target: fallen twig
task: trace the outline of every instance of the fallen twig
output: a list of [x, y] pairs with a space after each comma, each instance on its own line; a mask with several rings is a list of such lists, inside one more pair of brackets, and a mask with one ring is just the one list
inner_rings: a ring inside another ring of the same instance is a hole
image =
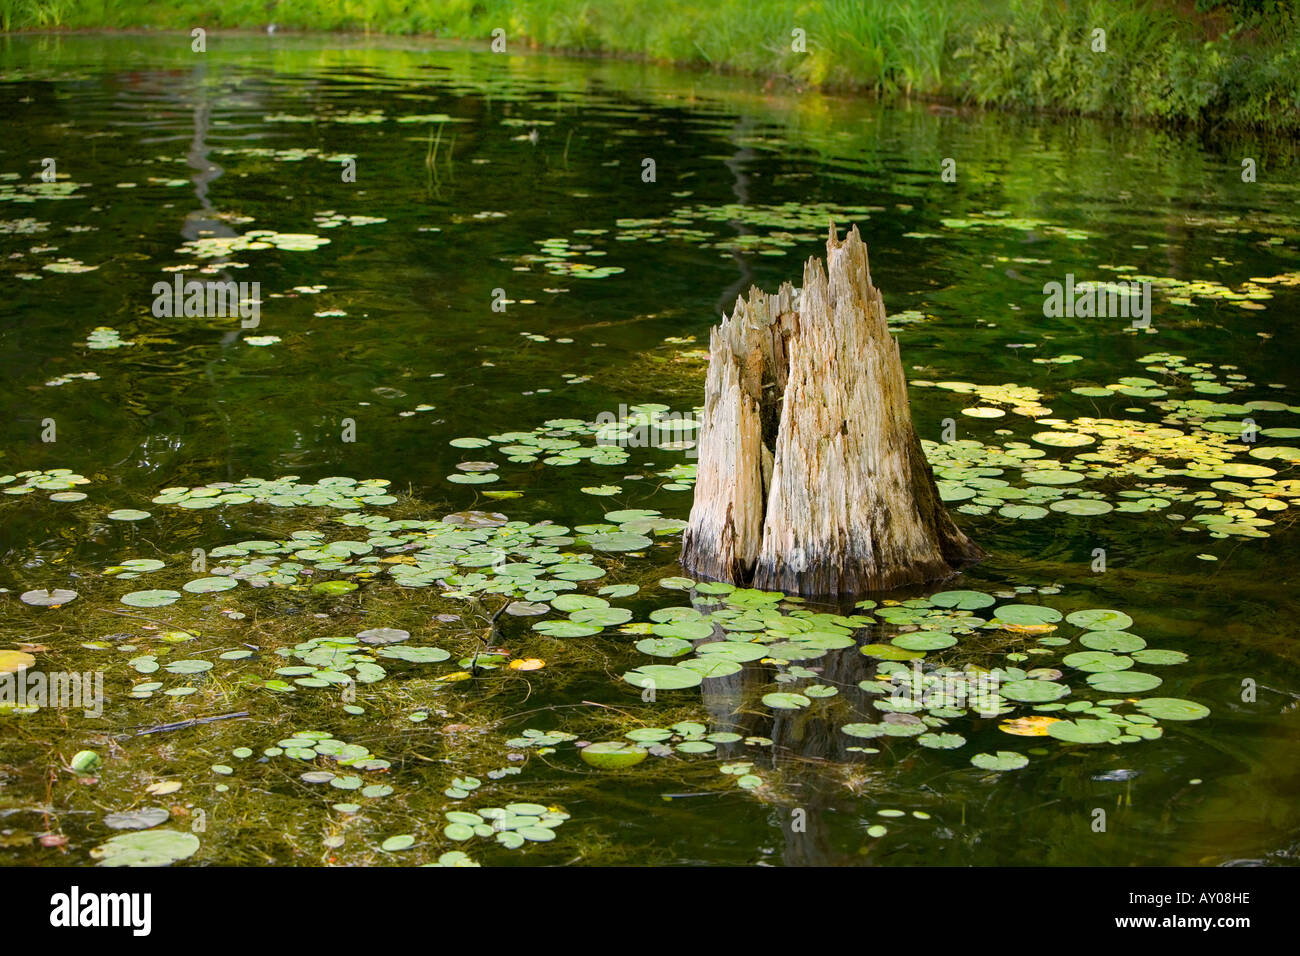
[[192, 719], [159, 725], [154, 727], [139, 731], [129, 736], [141, 736], [155, 733], [173, 731], [224, 720], [245, 717], [249, 717], [249, 712], [233, 712], [225, 714]]

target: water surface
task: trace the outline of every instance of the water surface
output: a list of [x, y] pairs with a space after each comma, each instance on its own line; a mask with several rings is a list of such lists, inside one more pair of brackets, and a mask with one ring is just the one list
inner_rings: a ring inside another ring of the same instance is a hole
[[[633, 65], [332, 39], [215, 37], [201, 56], [182, 37], [6, 37], [0, 50], [0, 234], [6, 290], [0, 334], [0, 472], [65, 468], [90, 479], [84, 501], [49, 501], [49, 490], [0, 499], [0, 621], [5, 649], [29, 642], [45, 670], [102, 670], [107, 698], [102, 718], [55, 710], [0, 716], [0, 861], [81, 864], [111, 835], [104, 813], [162, 804], [181, 832], [203, 817], [196, 863], [423, 863], [459, 848], [481, 864], [1210, 864], [1293, 861], [1298, 841], [1294, 496], [1213, 489], [1214, 476], [1167, 480], [1206, 499], [1171, 501], [1133, 473], [1086, 482], [1118, 511], [1021, 517], [949, 489], [962, 526], [991, 556], [948, 586], [1061, 609], [1118, 608], [1151, 647], [1185, 652], [1187, 663], [1160, 668], [1160, 694], [1205, 704], [1209, 718], [1164, 722], [1160, 739], [1094, 746], [1008, 735], [991, 719], [951, 718], [964, 748], [929, 750], [906, 738], [853, 739], [840, 728], [874, 713], [857, 682], [874, 678], [877, 660], [850, 648], [800, 662], [813, 676], [768, 663], [648, 702], [619, 675], [652, 661], [617, 627], [566, 640], [531, 631], [536, 618], [506, 616], [494, 643], [547, 666], [439, 682], [478, 646], [464, 602], [378, 580], [337, 598], [279, 587], [190, 595], [169, 606], [133, 611], [118, 599], [136, 588], [177, 588], [192, 577], [191, 551], [315, 529], [343, 538], [331, 509], [250, 503], [197, 511], [151, 500], [163, 489], [262, 477], [387, 479], [399, 502], [361, 510], [424, 520], [473, 508], [579, 528], [619, 508], [686, 518], [691, 490], [661, 473], [690, 460], [679, 448], [632, 449], [625, 464], [511, 462], [494, 448], [449, 444], [652, 403], [687, 412], [701, 402], [708, 329], [752, 283], [772, 291], [823, 250], [828, 217], [861, 228], [912, 379], [913, 419], [922, 438], [1014, 442], [1085, 417], [1155, 425], [1181, 413], [1160, 401], [1264, 404], [1183, 418], [1193, 445], [1204, 421], [1253, 418], [1269, 447], [1295, 444], [1299, 217], [1291, 146], [1069, 120], [980, 114], [801, 94], [758, 95], [751, 83]], [[338, 687], [269, 691], [279, 647], [383, 625], [452, 651], [450, 661], [399, 668], [357, 692], [363, 715], [343, 712]], [[769, 742], [722, 742], [713, 753], [674, 752], [621, 772], [592, 770], [564, 740], [549, 754], [507, 743], [529, 728], [600, 740], [681, 720]], [[395, 789], [351, 812], [264, 748], [311, 728], [367, 748], [392, 766], [364, 777]], [[1070, 275], [1095, 280], [1145, 276], [1195, 285], [1155, 289], [1151, 331], [1134, 331], [1124, 319], [1044, 317], [1042, 286]], [[153, 283], [206, 266], [211, 277], [261, 283], [261, 323], [151, 315]], [[444, 836], [445, 814], [513, 801], [564, 808], [555, 839], [519, 849]], [[596, 555], [607, 576], [579, 587], [639, 583], [637, 595], [610, 600], [640, 620], [690, 598], [657, 582], [679, 574], [673, 533], [645, 549]], [[840, 692], [793, 712], [763, 705], [779, 673]], [[1013, 667], [1031, 635], [928, 657]], [[196, 676], [141, 675], [128, 661], [156, 652], [217, 663]], [[127, 557], [164, 559], [167, 568], [131, 582], [103, 572]], [[27, 607], [17, 593], [48, 586], [81, 592], [63, 608]], [[234, 711], [251, 717], [133, 738], [139, 728]], [[1026, 768], [998, 773], [971, 766], [972, 753], [1024, 752]], [[259, 230], [301, 238], [223, 252], [213, 244]], [[491, 484], [449, 482], [460, 462], [492, 461]], [[1194, 519], [1245, 502], [1251, 515], [1227, 530]], [[133, 686], [162, 679], [194, 694], [129, 698]], [[65, 767], [84, 748], [105, 760], [88, 778]], [[129, 346], [87, 348], [96, 327], [114, 328]], [[1250, 458], [1244, 443], [1238, 457], [1295, 478], [1292, 460]], [[748, 790], [720, 767], [744, 763], [761, 784]], [[482, 781], [467, 797], [445, 796], [457, 775]], [[41, 186], [42, 158], [54, 157], [62, 186]], [[393, 834], [414, 834], [412, 850], [380, 851]], [[887, 643], [898, 631], [877, 627], [854, 640]], [[1257, 159], [1258, 182], [1242, 182], [1241, 157]], [[108, 520], [112, 509], [147, 510], [141, 521]], [[184, 783], [170, 796], [145, 791], [161, 779]], [[1129, 696], [1093, 693], [1075, 672], [1076, 699]], [[962, 415], [962, 408], [1000, 408], [996, 419]], [[62, 848], [34, 842], [44, 832], [68, 836]], [[196, 636], [172, 646], [159, 635], [176, 629]], [[218, 655], [244, 646], [257, 653], [237, 662]]]

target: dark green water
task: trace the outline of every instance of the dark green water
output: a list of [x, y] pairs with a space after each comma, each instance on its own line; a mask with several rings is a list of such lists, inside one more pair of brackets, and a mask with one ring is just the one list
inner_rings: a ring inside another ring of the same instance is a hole
[[[81, 864], [110, 835], [104, 812], [165, 805], [182, 831], [203, 811], [197, 864], [423, 863], [458, 848], [483, 864], [1212, 864], [1293, 861], [1300, 843], [1295, 498], [1277, 492], [1258, 537], [1194, 525], [1192, 502], [1144, 512], [1014, 518], [995, 508], [956, 516], [991, 557], [948, 588], [1048, 588], [1034, 603], [1123, 610], [1150, 645], [1190, 655], [1162, 672], [1161, 695], [1197, 700], [1212, 712], [1137, 744], [1081, 746], [1002, 733], [995, 720], [953, 719], [968, 745], [952, 751], [844, 737], [839, 728], [871, 708], [854, 687], [874, 666], [853, 648], [805, 663], [843, 692], [800, 711], [771, 711], [758, 698], [775, 689], [769, 664], [646, 702], [619, 675], [650, 660], [614, 627], [592, 637], [541, 639], [527, 617], [506, 617], [498, 643], [547, 667], [437, 683], [476, 643], [430, 620], [452, 602], [378, 581], [338, 600], [233, 591], [122, 616], [121, 594], [188, 581], [191, 550], [332, 527], [328, 509], [249, 505], [191, 511], [150, 502], [164, 488], [288, 475], [390, 479], [404, 518], [486, 508], [522, 521], [595, 524], [607, 510], [648, 508], [685, 519], [691, 492], [659, 488], [680, 450], [635, 449], [626, 465], [507, 463], [503, 455], [450, 443], [651, 402], [686, 411], [701, 402], [708, 327], [753, 283], [771, 291], [822, 252], [827, 213], [858, 224], [870, 248], [872, 275], [898, 325], [918, 433], [937, 442], [948, 418], [962, 439], [1027, 441], [1057, 418], [1160, 422], [1155, 395], [1088, 397], [1069, 390], [1149, 375], [1153, 352], [1207, 364], [1223, 391], [1190, 391], [1186, 375], [1159, 382], [1172, 398], [1269, 403], [1253, 413], [1271, 446], [1294, 445], [1300, 254], [1299, 166], [1291, 145], [1038, 118], [969, 115], [803, 95], [755, 96], [749, 84], [621, 64], [288, 38], [213, 38], [205, 55], [179, 37], [0, 38], [0, 245], [5, 294], [0, 311], [0, 472], [65, 468], [91, 479], [82, 502], [49, 501], [47, 492], [0, 498], [0, 648], [32, 642], [44, 669], [104, 671], [104, 716], [61, 711], [0, 715], [0, 862]], [[254, 684], [286, 662], [260, 654], [323, 634], [350, 634], [380, 624], [404, 627], [453, 651], [451, 662], [395, 672], [358, 692], [365, 715], [344, 714], [335, 689], [279, 694]], [[230, 757], [313, 727], [390, 759], [393, 794], [348, 814], [276, 763]], [[652, 758], [628, 771], [593, 771], [568, 742], [512, 762], [505, 741], [532, 727], [600, 740], [685, 719], [773, 740], [771, 746], [720, 745], [717, 753]], [[1152, 295], [1152, 333], [1117, 318], [1045, 318], [1044, 282], [1124, 277], [1124, 272], [1241, 291], [1251, 279], [1284, 277], [1250, 308], [1209, 286]], [[517, 850], [442, 836], [452, 776], [481, 778], [465, 809], [522, 801], [561, 806], [570, 815], [553, 840]], [[217, 276], [261, 283], [261, 327], [242, 331], [231, 318], [155, 318], [152, 284], [209, 263]], [[196, 633], [174, 659], [255, 646], [260, 656], [199, 674], [192, 695], [131, 700], [132, 656], [164, 645], [145, 626]], [[688, 601], [655, 583], [678, 572], [674, 535], [639, 556], [602, 555], [608, 582], [638, 582], [635, 615]], [[980, 402], [933, 382], [1032, 388], [1049, 412], [981, 419], [959, 413]], [[253, 248], [201, 260], [183, 242], [261, 230], [329, 239], [315, 249]], [[534, 259], [548, 238], [591, 247], [571, 262], [622, 270], [594, 278], [556, 274]], [[126, 556], [165, 559], [168, 569], [129, 585], [102, 572]], [[234, 711], [250, 718], [128, 739], [140, 727]], [[448, 482], [460, 461], [494, 460], [501, 480], [481, 486]], [[970, 766], [971, 753], [1030, 753], [1027, 768], [995, 774]], [[52, 610], [19, 603], [19, 591], [76, 588], [78, 601]], [[1146, 495], [1131, 474], [1097, 483], [1111, 503]], [[39, 191], [43, 157], [76, 189], [60, 200]], [[764, 786], [746, 792], [718, 765], [744, 761]], [[91, 778], [64, 767], [83, 748], [105, 759]], [[90, 350], [87, 335], [104, 325], [132, 345]], [[409, 832], [418, 842], [402, 855], [378, 852], [380, 840]], [[106, 520], [121, 507], [151, 512], [142, 522]], [[166, 798], [144, 790], [164, 778], [184, 785]], [[1277, 482], [1296, 478], [1294, 463], [1273, 458]], [[1256, 159], [1258, 182], [1242, 182], [1241, 158]], [[943, 159], [956, 159], [956, 183], [940, 180]], [[35, 843], [46, 832], [68, 837], [64, 847]], [[329, 225], [332, 214], [381, 220]], [[620, 484], [612, 498], [580, 489]], [[475, 489], [522, 493], [493, 501]], [[90, 271], [48, 270], [69, 259]]]

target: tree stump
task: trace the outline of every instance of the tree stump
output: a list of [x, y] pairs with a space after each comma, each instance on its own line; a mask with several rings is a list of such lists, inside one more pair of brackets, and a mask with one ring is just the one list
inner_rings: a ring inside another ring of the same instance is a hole
[[881, 294], [871, 283], [866, 248], [855, 225], [841, 243], [831, 222], [825, 267], [814, 257], [805, 266], [802, 290], [785, 283], [774, 296], [752, 287], [747, 301], [739, 297], [732, 315], [712, 330], [694, 501], [683, 542], [682, 564], [694, 576], [800, 595], [834, 597], [855, 595], [940, 579], [985, 554], [958, 529], [944, 507], [912, 422], [898, 343], [889, 333]]

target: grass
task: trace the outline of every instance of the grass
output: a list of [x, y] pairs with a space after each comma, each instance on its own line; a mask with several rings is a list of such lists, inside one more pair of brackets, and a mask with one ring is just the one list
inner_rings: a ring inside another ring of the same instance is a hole
[[[0, 0], [0, 24], [5, 30], [70, 28], [261, 29], [274, 22], [279, 29], [434, 35], [487, 44], [493, 29], [504, 29], [510, 46], [636, 56], [657, 61], [748, 73], [799, 85], [947, 99], [991, 107], [1099, 115], [1207, 126], [1223, 123], [1277, 129], [1300, 129], [1300, 17], [1296, 0], [1088, 0], [990, 0], [986, 3], [945, 0], [707, 0], [435, 0], [85, 0]], [[1093, 51], [1096, 29], [1105, 30], [1105, 52]], [[797, 50], [794, 30], [804, 30], [805, 49]]]

